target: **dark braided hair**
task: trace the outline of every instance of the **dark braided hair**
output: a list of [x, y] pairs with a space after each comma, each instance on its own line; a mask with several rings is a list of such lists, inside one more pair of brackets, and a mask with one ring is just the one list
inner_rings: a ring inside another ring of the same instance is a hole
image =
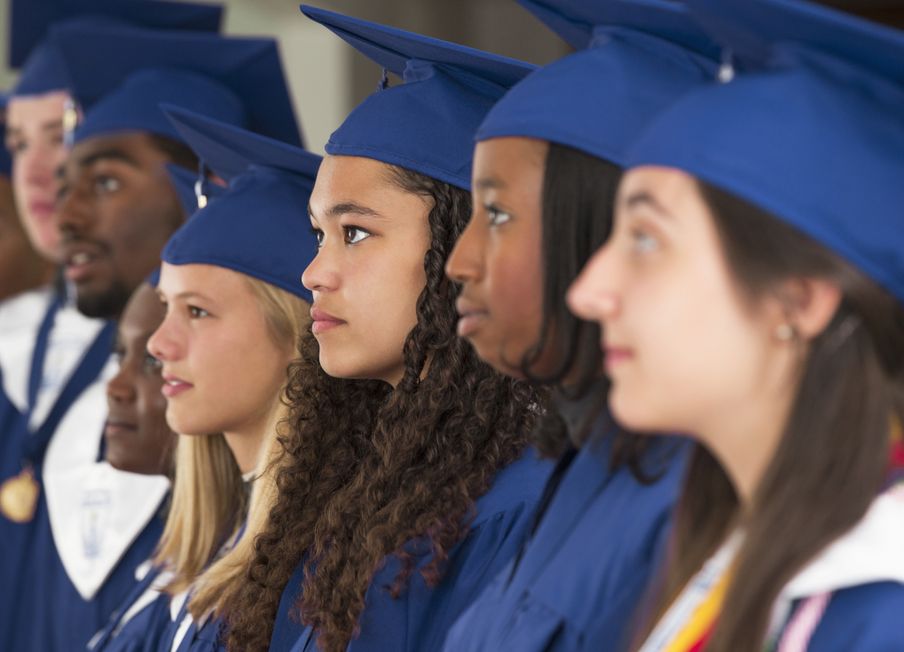
[[287, 395], [291, 406], [287, 434], [279, 439], [284, 450], [276, 479], [278, 498], [270, 511], [268, 528], [256, 538], [256, 557], [245, 584], [222, 601], [229, 650], [266, 650], [283, 590], [299, 563], [305, 563], [302, 595], [296, 597], [293, 616], [316, 629], [319, 648], [325, 652], [344, 650], [356, 632], [369, 586], [388, 554], [401, 559], [401, 569], [390, 590], [395, 598], [405, 590], [416, 565], [405, 545], [414, 540], [426, 540], [432, 556], [419, 571], [429, 586], [440, 583], [450, 550], [465, 537], [479, 497], [487, 491], [496, 473], [523, 453], [540, 398], [527, 384], [501, 376], [479, 360], [469, 344], [456, 336], [455, 299], [460, 289], [444, 275], [445, 262], [470, 215], [470, 196], [464, 190], [408, 170], [390, 167], [390, 180], [404, 190], [432, 200], [428, 221], [432, 240], [424, 258], [426, 285], [417, 302], [417, 322], [404, 344], [405, 375], [394, 390], [382, 381], [331, 379], [317, 364], [318, 344], [309, 332], [300, 341], [301, 359], [291, 367]]

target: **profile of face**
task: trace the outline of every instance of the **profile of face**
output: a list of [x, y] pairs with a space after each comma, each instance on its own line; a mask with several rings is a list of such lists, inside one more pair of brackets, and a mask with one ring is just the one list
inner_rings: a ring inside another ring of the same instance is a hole
[[312, 330], [319, 344], [320, 365], [331, 376], [344, 378], [377, 379], [396, 385], [404, 375], [403, 347], [407, 336], [417, 323], [416, 303], [426, 284], [424, 258], [430, 243], [429, 213], [432, 201], [404, 190], [393, 181], [390, 167], [383, 163], [362, 157], [326, 156], [320, 167], [309, 205], [310, 219], [319, 243], [318, 253], [302, 275], [303, 285], [313, 292]]
[[36, 252], [26, 234], [17, 214], [11, 183], [7, 178], [0, 176], [0, 302], [4, 299], [36, 286], [45, 281], [48, 275], [48, 263]]
[[62, 238], [61, 249], [66, 278], [75, 285], [77, 308], [84, 314], [93, 317], [116, 318], [121, 312], [132, 293], [159, 263], [160, 254], [168, 239], [184, 219], [178, 196], [169, 179], [165, 164], [169, 162], [168, 156], [145, 133], [127, 132], [87, 139], [74, 146], [62, 169], [62, 182], [56, 220]]
[[6, 146], [11, 154], [13, 162], [13, 185], [19, 216], [34, 248], [49, 260], [60, 261], [59, 234], [53, 218], [58, 190], [57, 170], [67, 157], [63, 137], [63, 119], [66, 103], [69, 97], [66, 92], [53, 92], [42, 95], [10, 98], [7, 109]]
[[568, 302], [576, 315], [602, 324], [606, 371], [612, 382], [609, 406], [622, 424], [637, 431], [685, 432], [691, 434], [711, 432], [746, 413], [744, 408], [765, 395], [778, 396], [794, 390], [790, 384], [797, 353], [775, 334], [787, 318], [787, 306], [776, 295], [752, 298], [740, 288], [727, 262], [716, 224], [694, 178], [678, 170], [646, 166], [628, 172], [619, 188], [613, 235], [594, 256], [569, 291]]
[[118, 326], [116, 353], [119, 360], [119, 372], [107, 383], [108, 416], [104, 433], [106, 444], [106, 460], [117, 469], [138, 474], [166, 474], [171, 471], [176, 436], [166, 423], [166, 401], [161, 391], [163, 384], [160, 361], [147, 352], [147, 341], [163, 320], [164, 309], [152, 287], [143, 283], [136, 291], [128, 303]]
[[264, 311], [247, 278], [238, 272], [221, 267], [201, 264], [173, 265], [163, 263], [157, 293], [165, 307], [165, 318], [148, 342], [148, 352], [162, 362], [163, 392], [167, 400], [166, 418], [171, 428], [183, 435], [204, 435], [216, 433], [261, 433], [285, 384], [287, 367], [295, 355], [294, 342], [277, 343], [271, 333]]
[[[470, 221], [458, 240], [446, 266], [447, 275], [463, 287], [456, 305], [459, 315], [458, 334], [468, 339], [480, 357], [500, 372], [520, 378], [523, 357], [539, 340], [543, 315], [542, 226], [542, 193], [547, 142], [517, 137], [488, 139], [477, 144], [473, 164], [473, 207]], [[543, 358], [533, 366], [542, 373]]]

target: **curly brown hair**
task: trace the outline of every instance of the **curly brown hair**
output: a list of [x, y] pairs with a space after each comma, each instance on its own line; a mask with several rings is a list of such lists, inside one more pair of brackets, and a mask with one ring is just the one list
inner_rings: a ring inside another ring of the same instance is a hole
[[221, 602], [228, 650], [266, 650], [283, 591], [298, 563], [305, 563], [302, 595], [297, 597], [292, 616], [317, 629], [319, 648], [325, 652], [344, 650], [356, 632], [370, 582], [389, 554], [403, 562], [391, 590], [394, 598], [404, 591], [416, 565], [404, 544], [426, 535], [431, 549], [430, 562], [418, 570], [430, 586], [439, 584], [451, 549], [466, 536], [477, 498], [487, 491], [496, 473], [523, 454], [540, 398], [529, 385], [500, 375], [479, 360], [470, 345], [455, 335], [457, 317], [454, 302], [460, 288], [445, 276], [444, 264], [471, 213], [470, 195], [463, 190], [402, 168], [391, 168], [391, 180], [405, 190], [433, 200], [428, 219], [432, 239], [424, 260], [427, 283], [417, 301], [417, 323], [404, 342], [405, 376], [394, 390], [381, 381], [332, 379], [317, 366], [318, 346], [310, 332], [301, 338], [301, 358], [291, 369], [287, 395], [290, 403], [289, 432], [280, 440], [284, 450], [276, 478], [279, 495], [269, 514], [269, 526], [256, 538], [256, 558], [241, 589]]

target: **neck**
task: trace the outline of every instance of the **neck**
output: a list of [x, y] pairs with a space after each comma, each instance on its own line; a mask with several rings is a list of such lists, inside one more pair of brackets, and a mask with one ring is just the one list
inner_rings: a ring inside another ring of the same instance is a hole
[[720, 413], [712, 415], [707, 425], [699, 430], [699, 438], [719, 461], [733, 485], [743, 508], [748, 508], [774, 456], [783, 435], [795, 392], [786, 388], [781, 392], [772, 392], [767, 395], [743, 400]]
[[271, 428], [275, 427], [275, 412], [278, 408], [279, 402], [274, 405], [269, 406], [259, 414], [251, 418], [244, 424], [223, 433], [225, 439], [231, 451], [242, 474], [249, 473], [257, 468], [262, 449]]

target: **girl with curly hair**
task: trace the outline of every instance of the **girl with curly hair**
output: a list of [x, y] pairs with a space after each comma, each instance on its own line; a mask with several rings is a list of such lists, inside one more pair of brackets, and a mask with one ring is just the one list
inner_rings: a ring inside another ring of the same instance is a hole
[[904, 34], [807, 3], [765, 0], [756, 3], [692, 0], [688, 5], [744, 66], [723, 69], [723, 83], [696, 88], [658, 116], [629, 151], [627, 171], [619, 189], [612, 237], [590, 262], [570, 292], [569, 301], [579, 315], [602, 322], [612, 411], [622, 423], [641, 430], [687, 432], [698, 442], [676, 514], [665, 574], [656, 587], [635, 647], [643, 652], [806, 650], [813, 652], [904, 650], [904, 557], [904, 487], [887, 486], [893, 440], [904, 413], [904, 232], [901, 228], [901, 152], [904, 148]]
[[[541, 398], [527, 385], [495, 373], [455, 333], [457, 287], [444, 276], [445, 260], [469, 216], [470, 157], [474, 130], [490, 105], [531, 68], [517, 62], [305, 6], [305, 13], [333, 30], [406, 82], [379, 90], [354, 111], [331, 137], [308, 208], [320, 250], [302, 278], [314, 295], [312, 333], [301, 339], [302, 362], [293, 368], [289, 389], [291, 431], [281, 439], [285, 452], [277, 477], [279, 494], [256, 544], [257, 556], [242, 591], [224, 598], [229, 650], [322, 650], [439, 650], [450, 623], [518, 551], [549, 469], [526, 444]], [[323, 370], [311, 375], [306, 365], [317, 359]]]
[[[558, 469], [543, 498], [544, 512], [512, 573], [491, 585], [457, 622], [444, 645], [450, 651], [621, 649], [629, 643], [631, 616], [656, 565], [685, 468], [686, 446], [672, 438], [649, 438], [620, 428], [605, 407], [609, 387], [604, 372], [598, 324], [577, 318], [566, 309], [565, 292], [585, 263], [610, 234], [615, 193], [629, 141], [642, 124], [686, 90], [705, 81], [715, 67], [707, 55], [712, 43], [693, 23], [682, 7], [638, 0], [607, 0], [556, 9], [557, 2], [536, 2], [535, 10], [542, 8], [580, 35], [572, 44], [586, 48], [531, 74], [493, 107], [478, 131], [474, 158], [472, 218], [446, 264], [449, 277], [464, 286], [458, 302], [458, 333], [470, 342], [481, 357], [502, 372], [553, 389], [553, 400], [536, 435], [544, 451], [559, 458]], [[598, 23], [592, 43], [590, 28]], [[622, 119], [629, 110], [633, 123]]]

